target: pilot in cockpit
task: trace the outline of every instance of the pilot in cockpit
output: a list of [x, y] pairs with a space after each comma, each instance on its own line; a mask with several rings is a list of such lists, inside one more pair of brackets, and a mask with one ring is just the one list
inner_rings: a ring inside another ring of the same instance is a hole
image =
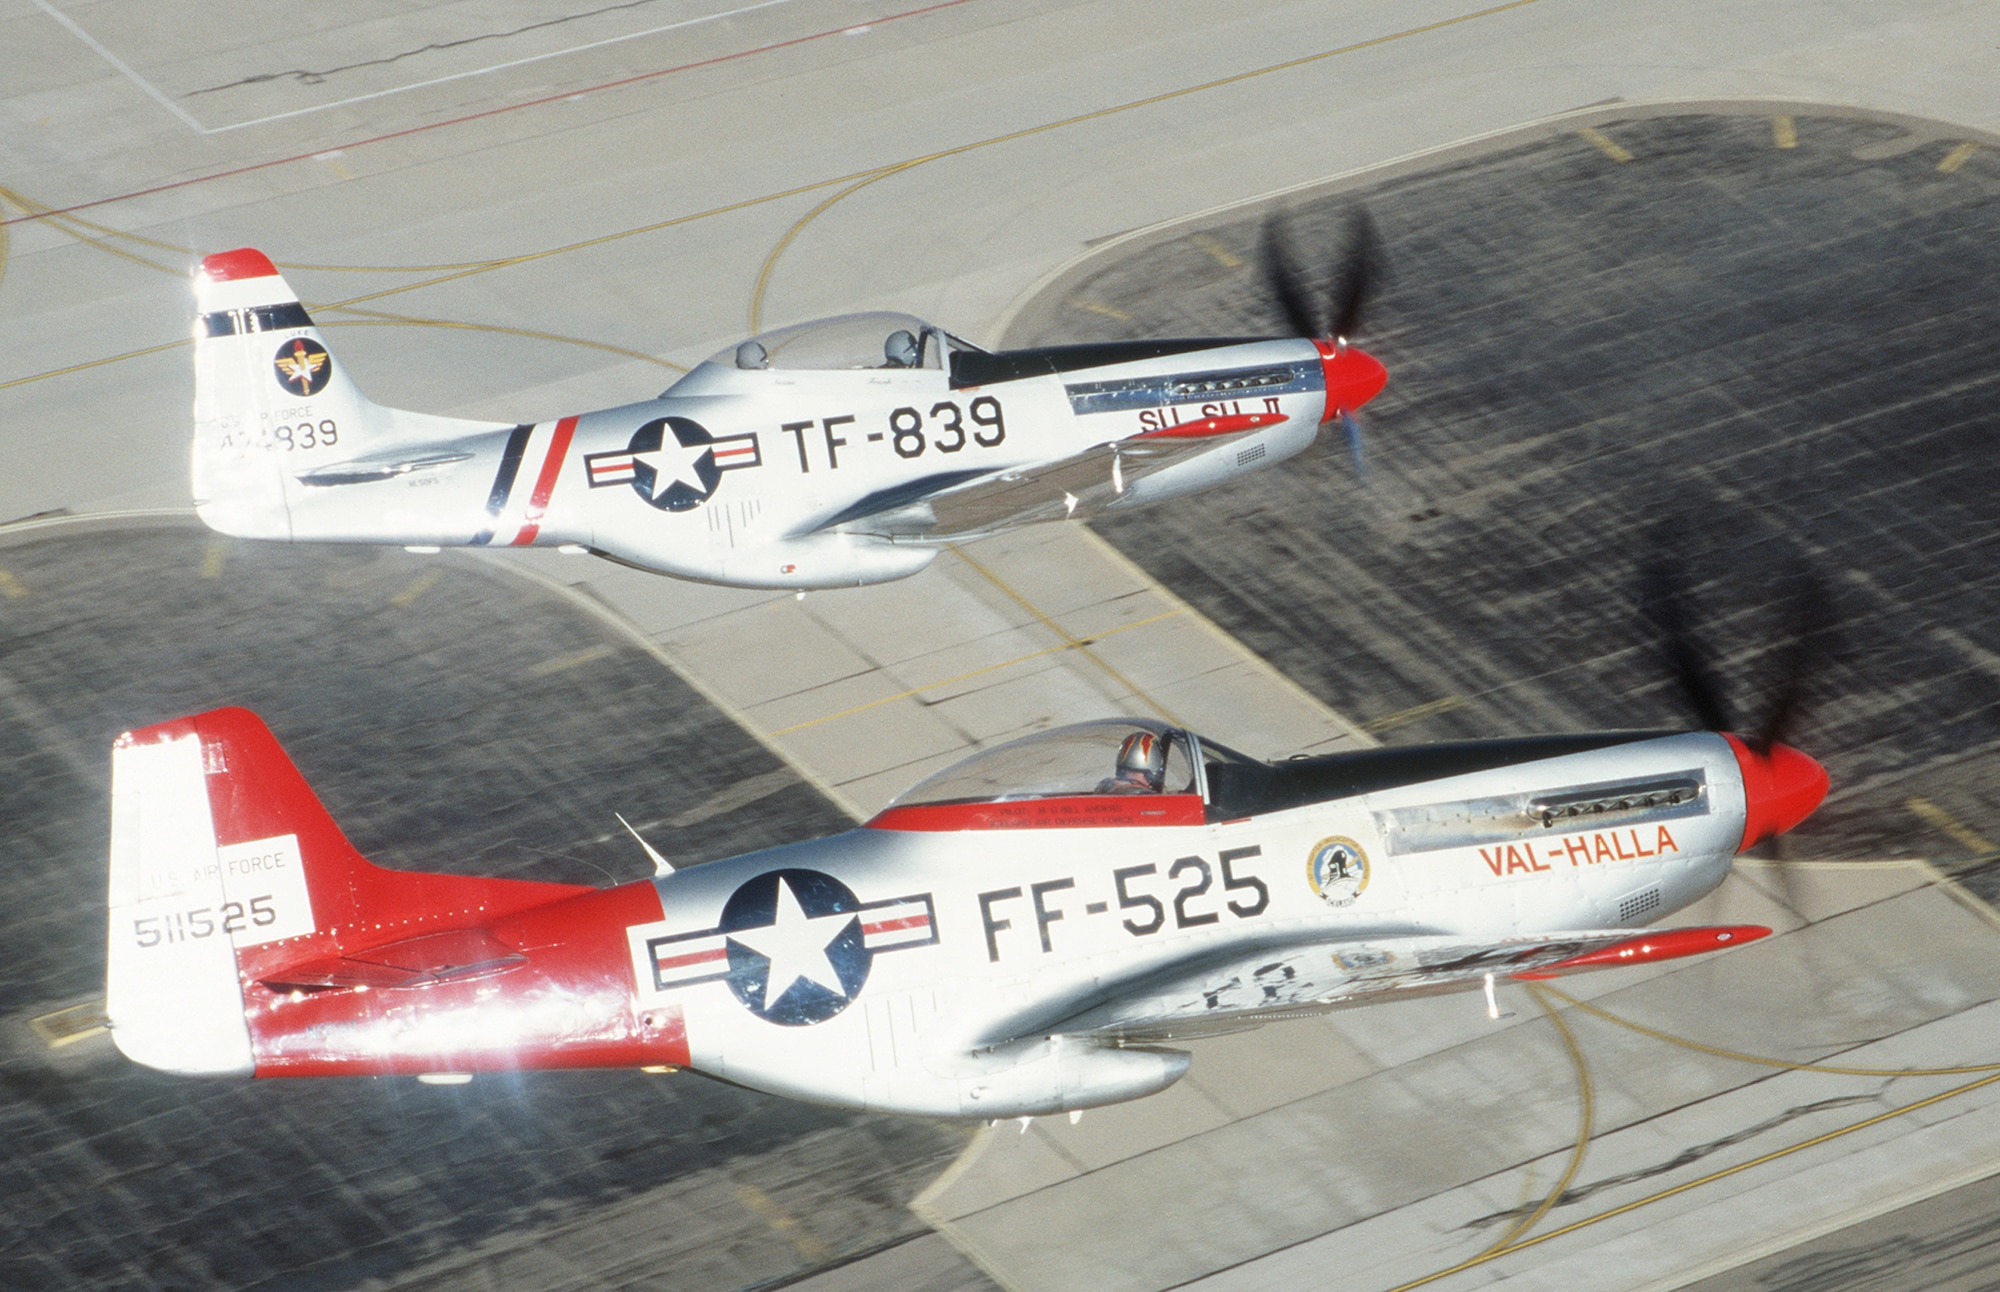
[[1150, 732], [1135, 732], [1124, 739], [1120, 744], [1112, 777], [1099, 783], [1096, 790], [1098, 794], [1123, 795], [1162, 792], [1164, 785], [1167, 757], [1167, 738]]
[[913, 368], [919, 366], [921, 359], [921, 351], [917, 337], [907, 329], [897, 329], [886, 338], [884, 346], [885, 366], [896, 368]]

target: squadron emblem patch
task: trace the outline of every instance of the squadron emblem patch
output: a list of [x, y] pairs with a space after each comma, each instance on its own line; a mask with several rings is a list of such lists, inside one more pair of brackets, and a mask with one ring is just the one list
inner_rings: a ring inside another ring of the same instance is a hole
[[291, 395], [303, 397], [313, 396], [324, 389], [331, 376], [330, 356], [323, 346], [310, 339], [300, 337], [285, 342], [275, 355], [274, 364], [278, 382]]
[[626, 450], [585, 455], [586, 473], [591, 489], [628, 484], [652, 507], [675, 512], [692, 510], [713, 496], [725, 471], [761, 466], [761, 455], [756, 432], [716, 438], [695, 421], [680, 416], [650, 420], [635, 431]]
[[1308, 857], [1308, 879], [1314, 891], [1333, 907], [1340, 908], [1352, 905], [1368, 885], [1369, 863], [1365, 852], [1356, 841], [1342, 837], [1329, 837], [1316, 844]]

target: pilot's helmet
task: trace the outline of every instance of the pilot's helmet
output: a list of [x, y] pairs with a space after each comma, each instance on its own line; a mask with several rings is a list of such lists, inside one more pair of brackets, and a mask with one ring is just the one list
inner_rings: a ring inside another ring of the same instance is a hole
[[886, 338], [884, 348], [885, 357], [890, 365], [907, 368], [919, 366], [920, 350], [916, 337], [908, 329], [897, 329]]
[[739, 369], [754, 370], [765, 369], [769, 367], [768, 351], [761, 343], [753, 339], [744, 341], [737, 349], [735, 356], [736, 365]]
[[1118, 779], [1136, 781], [1141, 779], [1154, 790], [1160, 789], [1164, 784], [1167, 753], [1165, 738], [1150, 732], [1136, 732], [1123, 739], [1117, 757], [1116, 770]]

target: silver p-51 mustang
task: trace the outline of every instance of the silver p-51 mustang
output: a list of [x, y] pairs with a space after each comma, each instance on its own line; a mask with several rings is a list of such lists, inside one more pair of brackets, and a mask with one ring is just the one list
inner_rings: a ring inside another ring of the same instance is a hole
[[135, 1061], [176, 1073], [248, 1076], [426, 1075], [566, 1067], [692, 1068], [748, 1087], [815, 1102], [937, 1116], [1000, 1118], [1079, 1110], [1161, 1091], [1190, 1066], [1174, 1039], [1415, 994], [1677, 957], [1739, 945], [1770, 932], [1754, 925], [1642, 930], [1717, 888], [1738, 851], [1799, 823], [1823, 800], [1828, 777], [1814, 759], [1775, 741], [1704, 732], [1535, 737], [1373, 750], [1265, 764], [1156, 721], [1112, 720], [1059, 729], [982, 752], [914, 787], [863, 826], [838, 835], [705, 864], [606, 889], [382, 870], [355, 852], [260, 720], [227, 708], [127, 733], [114, 748], [107, 1006], [116, 1044]]
[[207, 256], [196, 275], [196, 394], [192, 473], [196, 510], [217, 531], [248, 538], [435, 546], [572, 546], [652, 571], [721, 584], [800, 589], [863, 585], [909, 576], [930, 563], [944, 542], [1186, 494], [1279, 462], [1309, 447], [1326, 421], [1347, 419], [1385, 384], [1383, 365], [1331, 331], [1356, 317], [1351, 302], [1322, 327], [1285, 283], [1278, 289], [1295, 323], [1330, 333], [1317, 339], [1138, 341], [989, 353], [914, 317], [878, 312], [771, 331], [713, 356], [654, 400], [532, 424], [474, 423], [372, 404], [329, 350], [296, 295], [261, 251], [243, 249]]

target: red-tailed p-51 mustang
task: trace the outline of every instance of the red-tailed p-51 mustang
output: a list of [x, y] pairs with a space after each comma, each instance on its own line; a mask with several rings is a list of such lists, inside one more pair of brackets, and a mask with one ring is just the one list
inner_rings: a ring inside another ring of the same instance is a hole
[[1113, 720], [1060, 729], [985, 751], [923, 782], [851, 832], [675, 871], [609, 889], [380, 870], [355, 853], [262, 722], [229, 708], [130, 732], [114, 746], [107, 1007], [116, 1044], [133, 1060], [175, 1073], [232, 1075], [432, 1074], [580, 1067], [685, 1067], [764, 1091], [833, 1105], [987, 1119], [1080, 1110], [1165, 1089], [1191, 1062], [1168, 1041], [1304, 1013], [1480, 984], [1671, 958], [1737, 945], [1770, 932], [1754, 925], [1636, 931], [1717, 888], [1738, 851], [1801, 822], [1824, 798], [1828, 777], [1813, 759], [1783, 744], [1706, 732], [1539, 737], [1382, 749], [1265, 764], [1158, 722]]
[[699, 365], [655, 400], [530, 425], [476, 422], [382, 408], [363, 396], [268, 257], [250, 248], [207, 256], [196, 275], [196, 392], [192, 479], [196, 510], [217, 531], [250, 538], [434, 546], [565, 546], [682, 578], [745, 586], [802, 589], [871, 584], [915, 574], [949, 541], [1178, 496], [1275, 464], [1306, 449], [1327, 420], [1344, 420], [1384, 386], [1383, 365], [1347, 343], [1366, 283], [1366, 244], [1360, 241], [1344, 299], [1320, 321], [1274, 249], [1268, 254], [1277, 295], [1300, 336], [1289, 339], [1116, 342], [990, 354], [914, 317], [878, 312], [795, 326], [747, 340]]

